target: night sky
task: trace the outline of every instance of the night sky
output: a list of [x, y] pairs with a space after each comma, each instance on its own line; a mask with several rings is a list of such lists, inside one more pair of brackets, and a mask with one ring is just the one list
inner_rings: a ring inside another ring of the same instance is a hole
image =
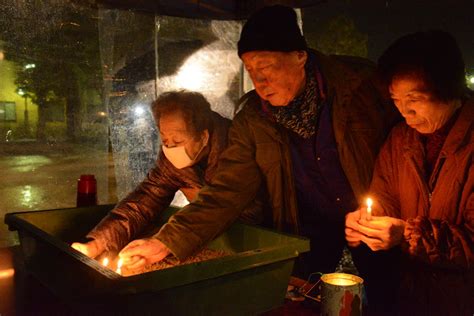
[[468, 73], [474, 74], [474, 0], [394, 0], [390, 1], [378, 0], [328, 0], [306, 10], [304, 14], [310, 14], [316, 19], [322, 22], [329, 18], [342, 14], [352, 17], [359, 31], [368, 34], [368, 57], [375, 61], [389, 44], [402, 35], [416, 31], [436, 28], [448, 31], [456, 37], [463, 53]]

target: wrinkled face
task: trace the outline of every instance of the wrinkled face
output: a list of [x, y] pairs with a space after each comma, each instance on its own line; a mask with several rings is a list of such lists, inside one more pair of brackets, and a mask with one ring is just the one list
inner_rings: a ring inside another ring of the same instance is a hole
[[401, 77], [394, 77], [389, 88], [390, 94], [397, 108], [405, 119], [407, 124], [422, 134], [429, 134], [434, 132], [443, 126], [449, 119], [459, 106], [459, 102], [453, 101], [446, 102], [437, 100], [427, 88], [423, 80], [413, 76], [405, 76]]
[[[169, 148], [176, 147], [180, 147], [184, 146], [186, 152], [191, 159], [195, 159], [197, 154], [199, 153], [203, 145], [203, 139], [205, 135], [197, 139], [192, 134], [187, 128], [187, 125], [180, 111], [163, 115], [160, 117], [158, 126], [160, 133], [161, 140], [163, 145]], [[203, 134], [207, 133], [206, 129]]]
[[248, 73], [260, 98], [268, 101], [272, 106], [286, 106], [304, 89], [305, 81], [305, 72], [304, 67], [308, 54], [304, 51], [283, 52], [261, 51], [251, 51], [243, 54], [241, 58]]

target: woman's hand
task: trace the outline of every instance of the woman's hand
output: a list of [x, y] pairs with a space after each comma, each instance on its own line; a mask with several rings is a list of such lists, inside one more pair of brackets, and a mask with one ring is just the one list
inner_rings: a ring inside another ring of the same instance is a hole
[[372, 220], [367, 220], [364, 218], [358, 221], [358, 227], [355, 229], [362, 235], [360, 239], [362, 242], [366, 243], [369, 248], [374, 251], [383, 250], [387, 250], [400, 244], [404, 237], [404, 233], [406, 222], [397, 218], [385, 216], [372, 216]]
[[91, 258], [95, 258], [99, 255], [104, 251], [104, 247], [96, 240], [92, 240], [86, 243], [80, 243], [76, 242], [71, 245], [71, 247], [87, 256]]
[[128, 269], [134, 270], [143, 268], [144, 266], [152, 264], [156, 262], [160, 261], [171, 253], [171, 252], [162, 242], [155, 238], [148, 238], [146, 239], [141, 239], [135, 240], [131, 242], [125, 247], [122, 250], [119, 254], [119, 256], [123, 261], [123, 266]]
[[347, 242], [350, 247], [356, 247], [360, 245], [363, 235], [359, 232], [358, 231], [359, 225], [358, 223], [361, 217], [362, 210], [358, 208], [358, 210], [348, 213], [345, 218], [345, 234]]

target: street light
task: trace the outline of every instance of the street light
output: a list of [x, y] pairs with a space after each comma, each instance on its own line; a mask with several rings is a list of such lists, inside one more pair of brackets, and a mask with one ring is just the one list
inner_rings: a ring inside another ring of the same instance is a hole
[[134, 108], [134, 112], [136, 117], [141, 117], [145, 112], [145, 111], [142, 106], [139, 105]]

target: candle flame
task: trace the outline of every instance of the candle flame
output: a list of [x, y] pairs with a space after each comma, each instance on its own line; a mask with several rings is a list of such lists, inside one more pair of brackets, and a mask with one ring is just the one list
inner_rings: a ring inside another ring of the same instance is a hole
[[103, 259], [102, 264], [103, 266], [107, 267], [109, 263], [109, 259], [107, 257]]
[[124, 259], [120, 258], [117, 263], [117, 268], [115, 272], [118, 274], [121, 274], [121, 268], [123, 264], [123, 260]]
[[368, 209], [371, 209], [371, 207], [373, 203], [373, 202], [371, 198], [367, 198], [366, 202], [367, 204]]
[[372, 212], [372, 207], [371, 209], [373, 202], [371, 198], [367, 198], [366, 202], [367, 204], [367, 216], [366, 218], [368, 221], [371, 220]]

